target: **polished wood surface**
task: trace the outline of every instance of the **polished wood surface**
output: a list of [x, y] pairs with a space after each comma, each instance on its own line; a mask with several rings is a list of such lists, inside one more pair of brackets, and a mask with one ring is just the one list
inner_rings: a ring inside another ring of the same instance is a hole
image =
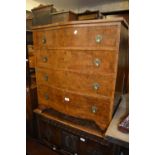
[[[43, 86], [38, 85], [38, 90], [39, 104], [43, 104], [49, 107], [51, 107], [58, 111], [59, 111], [67, 115], [75, 116], [76, 117], [86, 119], [90, 119], [97, 123], [97, 125], [98, 125], [104, 129], [106, 128], [106, 124], [108, 123], [111, 116], [106, 112], [105, 114], [105, 111], [110, 111], [110, 105], [111, 101], [110, 98], [108, 98], [100, 96], [92, 96], [84, 95], [76, 93], [72, 93], [68, 91], [64, 90], [57, 89], [55, 88], [51, 88], [47, 86], [41, 85]], [[97, 107], [96, 108], [96, 112], [94, 114], [92, 110], [93, 106]], [[67, 98], [69, 100], [64, 100]], [[47, 98], [48, 95], [48, 100]]]
[[[110, 97], [113, 95], [114, 91], [115, 78], [114, 75], [105, 75], [103, 76], [102, 74], [97, 75], [85, 73], [84, 74], [72, 71], [57, 70], [53, 70], [41, 69], [39, 68], [36, 75], [38, 84], [44, 84], [48, 86], [49, 85], [54, 87], [61, 88], [67, 90], [74, 91], [74, 92], [86, 94], [91, 95], [100, 95], [108, 97]], [[96, 91], [94, 87], [97, 82], [99, 85], [99, 87]], [[75, 84], [72, 84], [73, 83]]]
[[[37, 67], [42, 67], [50, 69], [70, 70], [76, 71], [80, 73], [86, 73], [103, 74], [103, 73], [107, 75], [107, 74], [111, 74], [115, 73], [117, 68], [116, 67], [117, 65], [118, 53], [115, 51], [101, 50], [103, 51], [93, 50], [95, 51], [89, 50], [60, 50], [62, 49], [56, 50], [46, 50], [42, 49], [44, 50], [39, 50], [36, 52], [37, 60], [36, 58]], [[95, 60], [98, 59], [99, 59], [100, 63], [100, 66], [99, 67], [95, 65]], [[45, 56], [48, 60], [45, 63], [44, 60]]]
[[[116, 25], [113, 26], [113, 25], [108, 26], [103, 24], [99, 24], [95, 26], [92, 24], [86, 25], [81, 24], [73, 26], [61, 26], [61, 28], [59, 27], [51, 27], [51, 28], [44, 31], [44, 34], [43, 32], [39, 32], [39, 33], [34, 31], [34, 42], [42, 42], [43, 39], [46, 38], [46, 43], [44, 44], [34, 44], [34, 48], [37, 49], [46, 47], [48, 49], [63, 47], [74, 47], [74, 48], [78, 47], [82, 48], [93, 47], [98, 48], [102, 47], [103, 49], [104, 45], [106, 47], [114, 48], [117, 46], [118, 32], [118, 26]], [[96, 41], [95, 40], [97, 35], [103, 36], [102, 37], [102, 43], [96, 43]]]
[[101, 130], [105, 131], [109, 124], [113, 114], [114, 102], [116, 94], [122, 94], [125, 88], [127, 73], [128, 75], [128, 31], [127, 24], [121, 19], [110, 20], [85, 21], [62, 23], [33, 28], [34, 40], [34, 48], [36, 52], [37, 85], [38, 87], [39, 105], [43, 105], [47, 108], [52, 108], [66, 115], [71, 116], [85, 120], [90, 120], [99, 126]]

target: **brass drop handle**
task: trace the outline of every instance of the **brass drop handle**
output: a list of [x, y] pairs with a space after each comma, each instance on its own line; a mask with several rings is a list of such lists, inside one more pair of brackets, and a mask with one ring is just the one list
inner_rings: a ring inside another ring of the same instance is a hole
[[70, 98], [65, 96], [64, 99], [64, 100], [66, 103], [70, 101]]
[[42, 43], [45, 44], [46, 42], [46, 40], [45, 35], [42, 40]]
[[93, 88], [95, 91], [99, 89], [100, 87], [99, 83], [94, 83], [93, 86]]
[[47, 81], [48, 81], [48, 75], [44, 75], [44, 80]]
[[44, 62], [47, 62], [48, 60], [48, 58], [46, 56], [42, 58], [43, 63]]
[[97, 107], [96, 106], [92, 106], [91, 108], [91, 112], [95, 114], [97, 111]]
[[100, 35], [96, 35], [96, 43], [100, 43], [102, 41], [103, 37]]
[[49, 98], [48, 94], [45, 94], [44, 96], [47, 101]]
[[95, 58], [94, 62], [93, 62], [96, 67], [99, 67], [101, 63], [101, 60], [97, 58]]

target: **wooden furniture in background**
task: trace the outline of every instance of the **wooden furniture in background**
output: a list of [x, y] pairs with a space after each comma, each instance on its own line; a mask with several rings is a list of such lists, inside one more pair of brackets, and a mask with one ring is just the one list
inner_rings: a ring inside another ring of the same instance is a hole
[[31, 11], [27, 11], [26, 9], [26, 29], [27, 31], [31, 31], [32, 29], [32, 17], [33, 19], [32, 12]]
[[36, 8], [32, 9], [32, 16], [33, 14], [32, 25], [35, 26], [40, 25], [44, 25], [54, 23], [69, 21], [73, 21], [77, 20], [77, 16], [74, 12], [70, 11], [58, 11], [60, 12], [56, 11], [56, 10], [53, 5], [42, 5]]
[[77, 20], [77, 16], [74, 12], [70, 11], [61, 11], [59, 12], [51, 13], [51, 23], [56, 23], [70, 21], [76, 21]]
[[96, 10], [98, 11], [90, 11], [88, 10], [82, 13], [79, 13], [78, 16], [78, 20], [88, 20], [99, 19], [103, 18], [103, 15], [99, 12], [101, 11]]
[[107, 19], [112, 19], [120, 17], [123, 17], [127, 22], [129, 25], [129, 10], [123, 10], [121, 11], [106, 12], [102, 12], [102, 15]]
[[80, 130], [75, 129], [71, 128], [66, 125], [62, 126], [62, 124], [56, 121], [54, 121], [48, 117], [48, 113], [42, 113], [40, 114], [36, 111], [35, 110], [36, 114], [38, 134], [38, 139], [40, 142], [41, 143], [47, 146], [53, 150], [63, 155], [71, 155], [69, 154], [76, 155], [105, 155], [103, 154], [110, 155], [114, 155], [115, 149], [116, 149], [114, 145], [108, 142], [102, 138], [99, 138], [95, 136], [85, 134]]
[[81, 21], [51, 24], [51, 25], [39, 26], [33, 27], [33, 33], [34, 49], [36, 53], [36, 64], [37, 70], [36, 74], [37, 82], [39, 106], [40, 112], [48, 112], [52, 116], [49, 118], [62, 124], [66, 124], [71, 127], [73, 127], [85, 132], [90, 133], [99, 137], [103, 137], [106, 130], [111, 120], [113, 112], [114, 102], [123, 92], [126, 85], [128, 70], [128, 24], [121, 18], [111, 20], [97, 20]]
[[41, 5], [39, 6], [35, 8], [34, 8], [31, 10], [33, 15], [32, 24], [33, 26], [37, 25], [41, 25], [50, 24], [51, 22], [51, 18], [50, 14], [51, 12], [55, 12], [56, 11], [54, 7], [52, 6], [54, 5]]
[[33, 53], [32, 48], [30, 48], [33, 44], [32, 35], [32, 31], [26, 31], [26, 63], [26, 130], [28, 135], [34, 136], [34, 116], [33, 111], [37, 106], [38, 97], [37, 96], [37, 89], [35, 73], [35, 66], [33, 62], [33, 60], [31, 54]]

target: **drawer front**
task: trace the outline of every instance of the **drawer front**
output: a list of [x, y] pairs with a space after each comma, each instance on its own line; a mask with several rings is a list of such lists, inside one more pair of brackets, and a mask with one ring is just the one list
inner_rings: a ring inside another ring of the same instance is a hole
[[80, 141], [79, 146], [80, 144], [80, 153], [78, 154], [83, 155], [112, 155], [113, 150], [112, 146], [108, 145], [102, 145], [87, 139], [82, 138], [83, 141]]
[[[95, 97], [89, 96], [73, 93], [67, 91], [63, 91], [63, 90], [50, 87], [48, 89], [48, 93], [47, 93], [49, 97], [48, 107], [50, 107], [58, 111], [71, 116], [84, 119], [93, 120], [101, 129], [105, 129], [107, 126], [109, 122], [111, 117], [110, 114], [111, 114], [110, 109], [111, 106], [110, 105], [112, 104], [109, 98], [101, 97]], [[43, 90], [45, 90], [47, 86], [42, 85], [38, 85], [38, 90], [41, 90], [42, 92], [46, 92]], [[42, 101], [42, 104], [44, 104], [44, 100], [46, 103], [46, 101], [45, 97]]]
[[35, 68], [36, 63], [35, 62], [35, 56], [29, 56], [29, 67], [31, 68]]
[[89, 25], [84, 26], [80, 25], [72, 27], [61, 27], [45, 31], [47, 43], [47, 48], [49, 49], [55, 47], [81, 47], [79, 48], [86, 47], [103, 47], [101, 48], [107, 47], [111, 47], [115, 48], [117, 44], [118, 31], [118, 27], [116, 26], [105, 26], [107, 25], [101, 26], [96, 25], [94, 26], [89, 24]]
[[38, 87], [38, 84], [37, 86], [38, 98], [38, 104], [40, 105], [44, 105], [46, 107], [50, 106], [49, 105], [49, 94], [48, 91], [49, 93], [49, 88], [47, 87], [40, 87], [42, 88]]
[[40, 104], [47, 106], [45, 107], [50, 107], [58, 111], [66, 114], [67, 109], [67, 105], [65, 103], [64, 98], [65, 94], [63, 92], [59, 93], [56, 93], [60, 91], [58, 91], [47, 86], [41, 84], [37, 86], [38, 93], [39, 103]]
[[81, 72], [92, 73], [96, 74], [100, 73], [105, 74], [111, 74], [116, 72], [117, 61], [118, 53], [117, 55], [115, 51], [93, 51], [69, 50], [53, 50], [45, 51], [47, 50], [42, 50], [37, 52], [37, 66], [40, 67], [44, 67], [52, 69], [62, 69], [75, 70]]
[[34, 47], [33, 45], [34, 50], [43, 49], [41, 48], [46, 48], [46, 36], [44, 31], [33, 31], [33, 43]]
[[90, 74], [83, 74], [75, 72], [66, 71], [60, 70], [53, 70], [41, 69], [39, 67], [36, 73], [37, 79], [38, 84], [42, 84], [49, 85], [53, 87], [60, 88], [67, 90], [73, 91], [85, 94], [94, 95], [99, 94], [97, 95], [111, 96], [113, 95], [115, 86], [115, 81], [114, 76], [110, 75], [105, 76], [97, 74], [98, 75]]

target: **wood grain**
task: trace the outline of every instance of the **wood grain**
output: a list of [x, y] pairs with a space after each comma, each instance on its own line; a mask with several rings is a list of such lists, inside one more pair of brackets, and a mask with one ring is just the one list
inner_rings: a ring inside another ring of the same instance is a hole
[[[39, 105], [43, 105], [56, 110], [67, 115], [68, 115], [83, 119], [88, 119], [94, 121], [103, 131], [107, 128], [111, 120], [114, 106], [114, 102], [116, 94], [122, 94], [127, 84], [128, 66], [128, 25], [120, 17], [119, 19], [107, 20], [68, 22], [53, 24], [40, 27], [40, 26], [33, 28], [34, 34], [34, 41], [36, 54], [37, 78], [39, 101]], [[94, 63], [95, 58], [100, 61], [100, 65], [97, 67]], [[92, 88], [95, 83], [99, 84], [99, 88], [96, 90]], [[99, 39], [99, 42], [96, 41], [96, 35]], [[59, 121], [63, 122], [60, 117]], [[94, 109], [95, 106], [95, 113]]]
[[[63, 90], [45, 86], [43, 85], [38, 85], [38, 88], [39, 104], [43, 104], [65, 114], [77, 117], [79, 118], [88, 119], [94, 120], [97, 124], [98, 125], [103, 129], [108, 125], [110, 117], [108, 113], [104, 111], [108, 111], [110, 110], [109, 107], [111, 103], [110, 99], [109, 98], [93, 96], [87, 96], [75, 93], [69, 91], [65, 91]], [[96, 113], [93, 113], [92, 110], [92, 106], [96, 106], [97, 110]], [[50, 99], [46, 100], [45, 94], [48, 94], [49, 98]], [[65, 98], [69, 98], [69, 101], [66, 101]]]
[[[88, 50], [90, 51], [80, 50], [41, 50], [37, 52], [36, 51], [37, 58], [36, 62], [37, 67], [43, 67], [51, 69], [55, 69], [70, 70], [76, 71], [81, 73], [100, 74], [112, 74], [116, 72], [117, 59], [118, 55], [117, 51], [110, 51], [106, 50], [102, 51], [96, 51]], [[100, 60], [100, 64], [99, 67], [95, 65], [95, 60], [98, 59]], [[43, 58], [47, 56], [48, 60], [47, 62], [43, 62]]]
[[[43, 84], [49, 86], [51, 86], [64, 89], [66, 90], [70, 90], [72, 91], [90, 95], [96, 95], [94, 94], [110, 97], [113, 95], [115, 87], [113, 87], [115, 82], [115, 79], [113, 75], [109, 75], [105, 76], [101, 75], [87, 74], [83, 74], [71, 71], [58, 70], [54, 70], [42, 69], [38, 68], [36, 75], [38, 84]], [[95, 83], [99, 83], [99, 87], [96, 91], [94, 88]]]

